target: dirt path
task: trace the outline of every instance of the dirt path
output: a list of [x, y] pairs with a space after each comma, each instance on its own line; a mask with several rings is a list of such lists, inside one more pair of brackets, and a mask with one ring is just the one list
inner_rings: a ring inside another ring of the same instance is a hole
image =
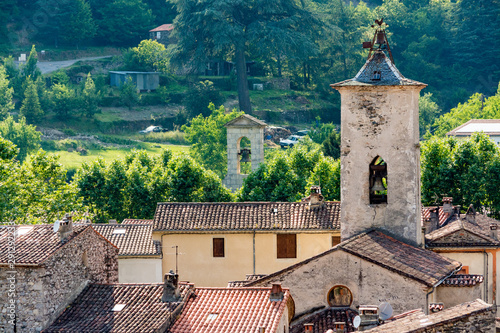
[[101, 56], [99, 57], [90, 57], [71, 60], [61, 61], [45, 61], [47, 62], [39, 61], [37, 64], [38, 67], [42, 73], [42, 74], [46, 74], [51, 72], [56, 71], [61, 68], [68, 67], [79, 61], [89, 60], [93, 60], [112, 57], [113, 56]]

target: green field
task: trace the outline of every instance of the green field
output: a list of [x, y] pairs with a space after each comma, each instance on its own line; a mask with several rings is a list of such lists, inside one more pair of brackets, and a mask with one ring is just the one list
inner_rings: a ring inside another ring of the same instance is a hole
[[[68, 169], [73, 169], [78, 168], [85, 162], [90, 162], [100, 157], [109, 162], [113, 160], [122, 158], [135, 148], [111, 148], [104, 150], [89, 150], [87, 155], [84, 156], [75, 151], [71, 152], [65, 151], [60, 151], [50, 152], [60, 156], [59, 162]], [[170, 149], [174, 154], [187, 153], [189, 149], [189, 146], [156, 144], [145, 143], [148, 148], [144, 149], [150, 154], [155, 155], [159, 155], [163, 149]]]

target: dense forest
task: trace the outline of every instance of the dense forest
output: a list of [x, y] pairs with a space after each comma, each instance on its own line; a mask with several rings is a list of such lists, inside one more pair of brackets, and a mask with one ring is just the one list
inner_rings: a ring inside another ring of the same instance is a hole
[[[373, 32], [371, 26], [375, 18], [383, 18], [388, 25], [389, 39], [396, 65], [405, 76], [428, 84], [428, 98], [437, 103], [440, 113], [445, 113], [459, 103], [464, 103], [472, 93], [480, 93], [488, 97], [495, 94], [500, 78], [500, 54], [497, 42], [500, 36], [500, 1], [451, 0], [392, 0], [351, 3], [340, 0], [284, 0], [272, 2], [253, 0], [238, 8], [250, 22], [246, 31], [245, 57], [262, 67], [263, 73], [269, 76], [285, 75], [291, 78], [293, 89], [312, 89], [322, 92], [325, 98], [339, 98], [329, 88], [328, 84], [352, 77], [366, 59], [366, 51], [361, 48], [361, 43], [371, 39]], [[21, 49], [27, 52], [33, 43], [39, 48], [102, 46], [132, 47], [149, 37], [148, 30], [162, 24], [174, 22], [183, 28], [176, 32], [180, 36], [188, 34], [185, 17], [186, 11], [199, 9], [189, 7], [189, 0], [120, 0], [108, 1], [86, 0], [8, 0], [0, 2], [0, 52], [5, 55]], [[219, 38], [203, 50], [205, 56], [218, 57], [228, 60], [234, 59], [238, 49], [223, 40], [231, 38], [230, 30], [225, 34], [213, 34]], [[216, 12], [233, 14], [237, 2], [225, 1], [202, 2], [204, 13]], [[284, 35], [277, 21], [286, 16], [286, 28], [294, 33]], [[217, 17], [211, 17], [207, 14], [200, 19], [217, 22]], [[197, 24], [213, 31], [215, 24]], [[262, 27], [261, 33], [251, 30], [255, 26]], [[254, 8], [265, 8], [265, 15]], [[230, 25], [219, 26], [230, 29]]]

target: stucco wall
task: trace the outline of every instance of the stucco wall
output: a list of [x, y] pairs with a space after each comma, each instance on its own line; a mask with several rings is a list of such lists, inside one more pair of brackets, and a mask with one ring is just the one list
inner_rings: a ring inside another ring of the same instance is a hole
[[481, 298], [482, 293], [481, 289], [482, 289], [481, 283], [477, 285], [472, 287], [458, 287], [438, 286], [436, 290], [436, 296], [437, 302], [442, 302], [447, 309], [451, 307], [468, 301], [472, 301]]
[[[78, 294], [88, 282], [113, 283], [118, 282], [118, 268], [117, 259], [118, 249], [114, 247], [90, 228], [70, 242], [51, 257], [42, 266], [34, 267], [16, 267], [16, 288], [15, 292], [17, 325], [17, 332], [38, 332], [53, 321], [58, 314], [66, 307], [70, 300]], [[8, 284], [3, 282], [0, 286], [0, 331], [4, 328], [6, 332], [12, 332], [12, 327], [7, 322], [6, 311], [5, 307], [8, 303]], [[4, 281], [12, 275], [6, 267], [0, 267], [0, 281]], [[83, 260], [86, 251], [86, 266]]]
[[127, 258], [119, 257], [118, 262], [118, 283], [163, 283], [162, 272], [162, 262], [161, 258]]
[[[178, 264], [180, 280], [189, 281], [201, 286], [225, 287], [229, 281], [243, 280], [246, 274], [254, 274], [253, 243], [253, 233], [185, 234], [167, 234], [160, 238], [155, 232], [152, 239], [162, 240], [163, 250], [163, 274], [175, 269], [175, 250], [171, 247], [178, 244], [179, 248]], [[303, 233], [297, 234], [297, 258], [283, 259], [277, 259], [276, 233], [255, 233], [255, 274], [269, 274], [294, 264], [331, 248], [331, 236], [339, 234], [332, 232], [323, 233]], [[212, 238], [225, 238], [225, 258], [214, 258], [212, 250]]]
[[[435, 251], [448, 258], [461, 262], [463, 266], [469, 266], [469, 274], [479, 274], [484, 276], [484, 281], [479, 285], [480, 295], [476, 297], [481, 299], [488, 303], [493, 303], [492, 296], [493, 298], [493, 257], [491, 253], [487, 255], [487, 261], [484, 253], [480, 251], [476, 252], [443, 252]], [[500, 300], [498, 293], [497, 295], [497, 305]], [[497, 257], [497, 268], [499, 263]], [[437, 300], [440, 302], [445, 302], [442, 300]], [[497, 286], [499, 285], [499, 281], [497, 281]], [[497, 278], [498, 280], [498, 273]]]
[[297, 314], [318, 306], [329, 306], [327, 298], [331, 288], [337, 285], [342, 285], [349, 288], [353, 296], [352, 308], [361, 305], [377, 305], [384, 301], [388, 302], [392, 305], [395, 314], [418, 308], [426, 308], [426, 286], [410, 279], [342, 251], [338, 250], [277, 276], [264, 280], [260, 285], [269, 287], [273, 283], [281, 283], [283, 287], [289, 288], [295, 302], [295, 313]]
[[[338, 88], [341, 94], [341, 201], [342, 239], [344, 240], [372, 228], [384, 229], [397, 238], [415, 245], [421, 244], [420, 217], [420, 162], [418, 112], [418, 103], [420, 86], [380, 86], [378, 87], [346, 87]], [[369, 192], [369, 165], [379, 155], [387, 164], [387, 204], [370, 205]]]

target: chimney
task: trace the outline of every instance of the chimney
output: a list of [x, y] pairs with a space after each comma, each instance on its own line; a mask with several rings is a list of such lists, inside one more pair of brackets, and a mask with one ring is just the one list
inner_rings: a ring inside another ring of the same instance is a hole
[[312, 333], [313, 332], [314, 324], [312, 323], [308, 323], [304, 324], [304, 332], [308, 333]]
[[178, 286], [178, 274], [176, 274], [171, 270], [169, 273], [165, 274], [164, 279], [164, 283], [163, 294], [161, 300], [163, 302], [175, 302], [179, 301], [180, 297], [180, 292]]
[[497, 231], [498, 227], [499, 226], [495, 223], [491, 223], [490, 226], [490, 233], [491, 237], [497, 241], [498, 239]]
[[454, 212], [452, 204], [453, 198], [451, 197], [443, 197], [442, 202], [443, 200], [443, 212], [449, 216], [450, 215]]
[[258, 333], [265, 333], [265, 327], [259, 327], [258, 329]]
[[312, 185], [310, 191], [310, 196], [307, 197], [301, 200], [304, 202], [309, 202], [309, 207], [312, 208], [320, 207], [325, 204], [324, 203], [324, 198], [321, 193], [321, 187], [317, 185]]
[[465, 219], [469, 222], [473, 224], [476, 224], [476, 212], [472, 204], [471, 204], [468, 209], [465, 216]]
[[281, 284], [275, 283], [274, 283], [271, 288], [270, 301], [282, 301], [284, 296], [283, 290], [282, 289]]
[[60, 240], [64, 242], [73, 232], [73, 228], [72, 217], [68, 214], [67, 214], [63, 217], [62, 221], [59, 221], [59, 227], [57, 231]]
[[428, 231], [429, 232], [431, 232], [438, 229], [439, 227], [439, 207], [434, 207], [429, 209], [430, 215], [430, 227]]
[[109, 221], [108, 219], [108, 224], [117, 224], [117, 220], [115, 219], [110, 219]]
[[339, 333], [344, 333], [345, 331], [345, 322], [336, 322], [334, 323], [335, 327], [335, 331]]

